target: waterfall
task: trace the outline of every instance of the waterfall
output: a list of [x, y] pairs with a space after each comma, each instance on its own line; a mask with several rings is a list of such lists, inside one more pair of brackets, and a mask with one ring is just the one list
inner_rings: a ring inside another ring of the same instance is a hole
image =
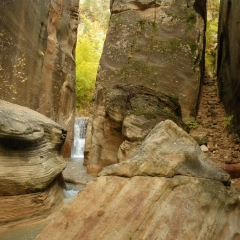
[[88, 118], [75, 118], [74, 131], [74, 139], [72, 147], [71, 157], [74, 158], [84, 158], [84, 149], [85, 143], [86, 131], [88, 120]]

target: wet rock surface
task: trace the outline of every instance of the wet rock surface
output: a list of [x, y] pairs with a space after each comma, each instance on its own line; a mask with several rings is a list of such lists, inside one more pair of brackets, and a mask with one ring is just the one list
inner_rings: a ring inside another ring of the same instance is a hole
[[80, 185], [85, 186], [86, 184], [94, 179], [94, 177], [93, 177], [88, 174], [87, 173], [87, 167], [83, 165], [83, 159], [65, 159], [66, 161], [66, 167], [63, 172], [63, 175], [65, 182], [70, 183], [77, 185]]
[[107, 167], [100, 173], [96, 180], [89, 183], [73, 200], [70, 204], [63, 209], [55, 220], [49, 225], [44, 230], [36, 239], [38, 240], [45, 239], [87, 239], [91, 240], [96, 239], [162, 239], [209, 239], [237, 239], [240, 235], [239, 229], [240, 225], [240, 211], [239, 194], [230, 184], [228, 174], [207, 159], [206, 155], [202, 153], [199, 146], [190, 136], [171, 121], [167, 120], [157, 125], [151, 132], [133, 157], [127, 161]]

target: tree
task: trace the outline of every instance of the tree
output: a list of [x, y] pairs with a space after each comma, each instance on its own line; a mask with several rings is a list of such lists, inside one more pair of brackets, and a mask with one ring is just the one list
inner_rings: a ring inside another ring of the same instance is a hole
[[109, 0], [85, 0], [80, 6], [80, 25], [78, 35], [78, 40], [76, 50], [76, 101], [77, 111], [80, 112], [80, 115], [88, 115], [95, 87], [96, 76], [100, 58], [101, 55], [106, 32], [108, 25], [110, 15], [109, 10]]

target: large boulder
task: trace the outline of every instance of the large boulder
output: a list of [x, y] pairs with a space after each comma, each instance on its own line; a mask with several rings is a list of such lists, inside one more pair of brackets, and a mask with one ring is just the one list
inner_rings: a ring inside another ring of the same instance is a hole
[[98, 90], [94, 107], [93, 115], [88, 122], [87, 139], [85, 149], [85, 162], [88, 166], [88, 172], [92, 174], [97, 173], [104, 167], [130, 158], [140, 145], [141, 143], [154, 126], [161, 121], [168, 119], [170, 119], [177, 123], [181, 127], [186, 128], [185, 124], [181, 121], [181, 110], [180, 106], [175, 98], [169, 97], [164, 94], [142, 86], [132, 85], [124, 85], [118, 84], [110, 88]]
[[62, 154], [70, 156], [70, 147], [73, 136], [73, 131], [75, 107], [75, 49], [77, 33], [78, 19], [78, 10], [79, 0], [38, 0], [30, 1], [20, 0], [15, 1], [1, 1], [0, 6], [0, 93], [1, 99], [27, 107], [39, 112], [57, 122], [64, 128], [68, 130], [68, 134]]
[[38, 236], [36, 240], [47, 239], [86, 239], [90, 240], [97, 239], [120, 239], [159, 239], [163, 240], [182, 239], [202, 239], [206, 240], [221, 239], [240, 239], [240, 210], [239, 195], [231, 185], [229, 175], [210, 161], [201, 151], [197, 143], [184, 131], [171, 121], [167, 120], [157, 125], [151, 132], [138, 150], [130, 160], [115, 165], [109, 166], [102, 171], [96, 181], [89, 183], [82, 192], [77, 195], [70, 204], [63, 209], [55, 220]]
[[[65, 161], [61, 155], [61, 149], [66, 137], [66, 131], [55, 122], [41, 114], [27, 108], [0, 100], [0, 191], [0, 204], [1, 208], [0, 213], [1, 216], [0, 225], [14, 221], [40, 215], [45, 211], [49, 210], [60, 202], [60, 197], [62, 193], [61, 188], [55, 181], [61, 180], [61, 174], [66, 165]], [[27, 206], [31, 201], [31, 205]]]
[[233, 115], [235, 120], [237, 129], [240, 134], [240, 110], [239, 106], [240, 102], [240, 47], [239, 43], [240, 39], [239, 29], [240, 13], [240, 1], [236, 0], [232, 0], [226, 1], [222, 0], [220, 4], [219, 30], [218, 33], [218, 68], [217, 73], [218, 77], [219, 91], [220, 99], [224, 102], [225, 109], [228, 115]]

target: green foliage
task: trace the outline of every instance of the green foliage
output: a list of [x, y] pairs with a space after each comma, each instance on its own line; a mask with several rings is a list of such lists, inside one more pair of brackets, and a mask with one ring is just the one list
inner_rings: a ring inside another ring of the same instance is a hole
[[206, 32], [206, 46], [205, 63], [207, 74], [211, 77], [215, 75], [215, 69], [216, 53], [217, 49], [216, 48], [217, 44], [218, 28], [218, 21], [219, 5], [219, 1], [208, 0], [208, 18]]
[[232, 123], [233, 115], [229, 115], [231, 116], [228, 116], [225, 118], [223, 123], [224, 127], [225, 128], [226, 128], [230, 127]]
[[[109, 9], [110, 1], [108, 0], [85, 0], [81, 5], [81, 0], [80, 3], [80, 21], [82, 21], [82, 19], [87, 19], [92, 23], [96, 22], [98, 23], [101, 30], [106, 30], [108, 26], [109, 22], [110, 14]], [[91, 31], [91, 29], [88, 30]]]
[[140, 27], [141, 31], [143, 31], [145, 27], [146, 21], [144, 20], [139, 20], [138, 23]]
[[78, 108], [87, 108], [90, 103], [92, 98], [95, 85], [95, 80], [98, 67], [98, 62], [100, 57], [100, 53], [95, 49], [98, 48], [96, 41], [91, 41], [90, 37], [84, 36], [86, 37], [82, 37], [78, 42], [76, 50], [76, 104]]
[[197, 20], [196, 15], [196, 13], [191, 12], [189, 13], [188, 13], [186, 18], [187, 26], [189, 30], [193, 29], [195, 25]]
[[107, 29], [110, 14], [108, 10], [109, 8], [109, 0], [85, 0], [80, 6], [80, 25], [78, 35], [78, 40], [76, 48], [76, 104], [78, 112], [82, 115], [88, 115], [89, 109], [91, 104], [95, 86], [97, 71], [105, 37], [105, 33]]
[[194, 129], [198, 128], [198, 122], [197, 124], [196, 120], [190, 120], [184, 123], [190, 128], [188, 129]]
[[187, 23], [191, 23], [190, 22], [195, 24], [197, 20], [196, 19], [196, 13], [191, 12], [191, 13], [188, 14], [186, 18]]

